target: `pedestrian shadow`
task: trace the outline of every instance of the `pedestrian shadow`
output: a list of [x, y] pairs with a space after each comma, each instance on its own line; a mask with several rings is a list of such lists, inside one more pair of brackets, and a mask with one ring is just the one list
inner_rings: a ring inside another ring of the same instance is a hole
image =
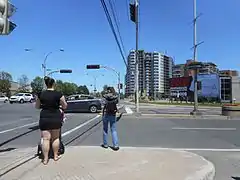
[[17, 149], [15, 148], [7, 148], [5, 149], [0, 149], [0, 153], [7, 152]]
[[119, 113], [121, 114], [117, 117], [116, 118], [117, 123], [122, 117], [123, 113]]
[[0, 142], [0, 147], [2, 147], [2, 146], [11, 142], [21, 137], [26, 135], [39, 129], [39, 128], [38, 124], [37, 126], [34, 126], [27, 129], [31, 129], [30, 130], [26, 132], [19, 135], [13, 137], [1, 143]]
[[233, 177], [232, 175], [232, 179], [236, 180], [240, 180], [240, 177]]

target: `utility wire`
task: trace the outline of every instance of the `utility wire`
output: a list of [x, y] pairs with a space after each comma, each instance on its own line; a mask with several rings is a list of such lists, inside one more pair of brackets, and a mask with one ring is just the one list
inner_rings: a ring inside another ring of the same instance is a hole
[[116, 32], [113, 25], [110, 14], [109, 13], [108, 9], [104, 0], [100, 0], [101, 2], [106, 16], [109, 24], [114, 36], [119, 49], [122, 57], [127, 68], [127, 64], [126, 59], [123, 52], [117, 36], [116, 33]]
[[116, 10], [116, 6], [114, 0], [109, 0], [109, 2], [112, 13], [114, 20], [118, 33], [120, 40], [123, 50], [125, 56], [126, 58], [126, 52], [124, 44], [122, 38], [120, 31], [120, 22], [116, 12], [117, 12]]

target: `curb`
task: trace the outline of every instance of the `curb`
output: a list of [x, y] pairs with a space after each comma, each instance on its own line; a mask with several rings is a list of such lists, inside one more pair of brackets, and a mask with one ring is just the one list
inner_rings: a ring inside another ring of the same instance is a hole
[[35, 151], [36, 153], [36, 148], [22, 148], [24, 149], [19, 150], [21, 149], [16, 149], [16, 150], [9, 153], [13, 154], [18, 153], [23, 153], [23, 155], [8, 163], [2, 167], [0, 167], [0, 178], [10, 171], [25, 163], [30, 160], [36, 158]]
[[202, 169], [198, 171], [193, 175], [188, 175], [190, 176], [185, 179], [186, 180], [214, 180], [215, 178], [216, 172], [215, 167], [213, 163], [207, 160], [203, 157], [199, 155], [189, 152], [190, 153], [200, 157], [201, 159], [207, 163], [207, 165], [202, 168]]
[[230, 120], [231, 118], [225, 116], [211, 115], [210, 115], [194, 116], [186, 114], [148, 114], [144, 113], [146, 114], [141, 114], [141, 116], [151, 116], [163, 118], [173, 118], [180, 119], [184, 118], [189, 119], [205, 119], [220, 120]]

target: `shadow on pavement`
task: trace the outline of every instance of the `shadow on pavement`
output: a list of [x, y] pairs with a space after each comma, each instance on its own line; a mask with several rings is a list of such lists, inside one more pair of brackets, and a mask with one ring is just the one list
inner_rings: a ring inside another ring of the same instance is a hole
[[0, 149], [0, 153], [7, 152], [17, 149], [15, 148], [8, 148], [6, 149]]
[[39, 128], [38, 124], [37, 126], [34, 126], [27, 129], [31, 129], [30, 130], [26, 132], [11, 138], [1, 143], [0, 142], [0, 147], [6, 144], [19, 138], [30, 133], [39, 129]]
[[236, 180], [240, 180], [240, 177], [233, 177], [232, 175], [232, 179]]

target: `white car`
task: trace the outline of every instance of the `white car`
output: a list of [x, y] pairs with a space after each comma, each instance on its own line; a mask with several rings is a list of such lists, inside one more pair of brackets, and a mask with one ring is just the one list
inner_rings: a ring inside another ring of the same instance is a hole
[[9, 99], [7, 99], [9, 98], [4, 95], [0, 95], [0, 102], [4, 102], [4, 103], [8, 102]]
[[20, 104], [27, 102], [28, 102], [32, 103], [34, 98], [33, 99], [33, 95], [29, 93], [19, 93], [15, 95], [10, 97], [9, 101], [12, 105], [12, 103], [17, 103], [15, 102], [20, 103], [22, 103]]

